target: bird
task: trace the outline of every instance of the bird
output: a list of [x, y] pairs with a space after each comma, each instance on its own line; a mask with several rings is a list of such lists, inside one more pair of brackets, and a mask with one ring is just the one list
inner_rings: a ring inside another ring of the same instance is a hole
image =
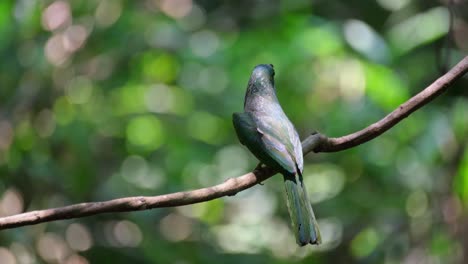
[[240, 143], [247, 147], [258, 160], [264, 165], [273, 169], [283, 175], [288, 209], [297, 244], [301, 246], [309, 244], [321, 244], [321, 238], [319, 229], [303, 180], [303, 157], [301, 141], [295, 128], [284, 112], [277, 98], [274, 78], [275, 72], [272, 64], [260, 64], [254, 67], [248, 82], [244, 103], [244, 113], [233, 113], [233, 125]]

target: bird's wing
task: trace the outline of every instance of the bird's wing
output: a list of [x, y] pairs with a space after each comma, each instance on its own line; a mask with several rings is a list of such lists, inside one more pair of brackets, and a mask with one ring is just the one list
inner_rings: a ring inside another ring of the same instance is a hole
[[261, 135], [262, 144], [266, 153], [270, 157], [282, 168], [287, 171], [291, 173], [296, 173], [296, 165], [284, 144], [276, 138], [263, 131], [259, 128], [256, 129]]
[[288, 149], [281, 141], [281, 133], [269, 133], [269, 131], [273, 129], [263, 123], [265, 123], [264, 121], [258, 122], [258, 119], [253, 117], [249, 112], [243, 113], [233, 113], [233, 124], [239, 140], [243, 145], [247, 146], [252, 153], [263, 163], [274, 168], [280, 168], [294, 174], [296, 171], [296, 165], [292, 158]]
[[275, 138], [284, 145], [292, 160], [296, 163], [300, 173], [302, 174], [302, 171], [304, 167], [304, 160], [302, 152], [302, 144], [298, 134], [294, 126], [288, 118], [283, 113], [283, 117], [263, 116], [255, 120], [257, 125], [269, 135], [273, 138]]
[[297, 166], [301, 174], [302, 174], [303, 168], [303, 157], [302, 144], [301, 142], [298, 134], [292, 123], [289, 122], [289, 126], [288, 131], [289, 137], [293, 146], [293, 150], [295, 155], [295, 159], [297, 164]]
[[249, 143], [254, 142], [256, 141], [256, 137], [258, 137], [257, 132], [257, 126], [256, 126], [254, 121], [248, 113], [233, 113], [233, 114], [232, 118], [234, 127], [239, 140], [242, 144], [247, 146]]
[[296, 168], [297, 166], [302, 173], [302, 150], [299, 158], [297, 158], [295, 143], [298, 139], [297, 133], [295, 132], [294, 128], [287, 118], [280, 118], [269, 115], [260, 115], [254, 119], [257, 126], [257, 130], [261, 132], [262, 136], [261, 138], [270, 155], [285, 169], [292, 173], [296, 173]]

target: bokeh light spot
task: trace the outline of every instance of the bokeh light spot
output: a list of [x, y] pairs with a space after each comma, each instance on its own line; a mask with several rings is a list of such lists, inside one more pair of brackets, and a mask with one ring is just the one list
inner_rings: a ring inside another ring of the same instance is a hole
[[87, 103], [90, 98], [92, 94], [93, 89], [93, 85], [90, 79], [87, 78], [83, 76], [79, 76], [74, 78], [73, 78], [68, 84], [65, 90], [67, 97], [67, 98], [71, 103], [76, 104], [82, 104]]
[[65, 26], [71, 22], [71, 12], [69, 3], [65, 1], [55, 1], [46, 8], [42, 14], [42, 23], [43, 27], [47, 30], [52, 31], [56, 30]]
[[[327, 26], [320, 26], [306, 29], [299, 34], [293, 44], [299, 47], [307, 54], [323, 57], [338, 53], [339, 51], [343, 49], [343, 42], [339, 36], [338, 32], [331, 27]], [[310, 45], [310, 43], [314, 43], [314, 45]]]
[[15, 257], [12, 252], [8, 249], [4, 247], [0, 247], [0, 263], [5, 264], [16, 264], [17, 262]]
[[154, 167], [150, 167], [147, 161], [143, 157], [136, 155], [131, 155], [126, 158], [123, 162], [121, 168], [121, 173], [123, 177], [126, 181], [135, 185], [140, 188], [148, 189], [152, 189], [157, 187], [161, 185], [164, 181], [165, 177], [165, 173], [160, 169]]
[[63, 36], [61, 34], [57, 34], [52, 36], [51, 36], [46, 43], [45, 47], [44, 48], [45, 55], [47, 59], [52, 65], [57, 66], [62, 66], [68, 59], [71, 54], [70, 53], [66, 48], [63, 40]]
[[364, 70], [360, 62], [356, 60], [348, 60], [342, 62], [340, 67], [339, 80], [339, 85], [341, 93], [346, 101], [357, 101], [363, 97], [365, 90], [366, 81], [365, 76]]
[[369, 64], [365, 66], [366, 81], [366, 88], [367, 94], [370, 98], [372, 100], [385, 110], [392, 110], [400, 104], [407, 100], [409, 96], [407, 87], [405, 82], [394, 72], [393, 72], [388, 68], [375, 64]]
[[171, 241], [176, 242], [184, 240], [188, 238], [192, 232], [192, 221], [183, 215], [172, 213], [162, 219], [160, 223], [160, 231], [167, 240]]
[[134, 118], [128, 123], [126, 131], [127, 139], [129, 143], [135, 146], [140, 147], [146, 150], [150, 151], [155, 150], [161, 146], [164, 142], [164, 136], [163, 127], [160, 121], [156, 117], [152, 116], [142, 116]]
[[194, 54], [201, 57], [207, 57], [215, 53], [218, 48], [220, 42], [218, 37], [216, 33], [212, 31], [208, 30], [203, 30], [192, 34], [192, 35], [189, 41], [190, 46]]
[[202, 8], [195, 4], [194, 4], [191, 10], [188, 14], [177, 21], [180, 26], [187, 30], [193, 30], [197, 29], [201, 27], [205, 24], [206, 20], [206, 16], [205, 12]]
[[317, 203], [334, 197], [339, 194], [342, 190], [344, 186], [345, 180], [344, 172], [337, 166], [329, 164], [322, 164], [318, 165], [307, 165], [304, 169], [304, 178], [308, 179], [305, 183], [312, 203]]
[[407, 5], [412, 1], [410, 0], [377, 0], [377, 3], [382, 7], [388, 10], [392, 11], [396, 11], [401, 9]]
[[141, 242], [143, 237], [141, 231], [137, 225], [127, 220], [123, 220], [116, 223], [113, 230], [114, 232], [114, 237], [119, 246], [124, 247], [137, 247]]
[[169, 16], [177, 19], [186, 16], [191, 11], [192, 5], [192, 0], [160, 0], [159, 5], [160, 9], [166, 14]]
[[146, 78], [150, 80], [155, 80], [160, 81], [164, 83], [169, 83], [176, 79], [179, 69], [179, 65], [175, 58], [171, 55], [166, 53], [158, 55], [153, 54], [149, 53], [143, 56], [143, 72]]
[[431, 41], [444, 35], [448, 32], [449, 22], [449, 13], [446, 7], [435, 7], [425, 12], [414, 15], [410, 17], [406, 20], [390, 28], [388, 35], [390, 42], [398, 53], [400, 55], [405, 53], [418, 46]]
[[89, 264], [89, 262], [85, 257], [75, 254], [74, 254], [69, 257], [68, 257], [64, 263], [65, 264]]
[[207, 112], [196, 112], [188, 119], [188, 131], [190, 131], [190, 135], [195, 138], [203, 141], [209, 143], [216, 144], [220, 139], [221, 134], [220, 133], [221, 120], [217, 117]]
[[63, 39], [62, 39], [65, 50], [69, 52], [74, 52], [83, 47], [84, 44], [88, 35], [87, 29], [83, 26], [79, 25], [74, 25], [67, 28], [63, 35]]
[[81, 224], [77, 223], [72, 223], [74, 224], [69, 225], [67, 229], [66, 230], [66, 239], [69, 245], [73, 250], [80, 251], [85, 251], [91, 248], [93, 242], [91, 234], [87, 227]]
[[21, 213], [23, 210], [23, 198], [20, 192], [13, 188], [8, 188], [3, 194], [0, 205], [1, 205], [0, 210], [0, 215], [6, 216]]
[[372, 60], [380, 62], [387, 62], [389, 59], [389, 52], [383, 39], [379, 36], [377, 32], [371, 28], [368, 24], [358, 20], [348, 20], [344, 25], [344, 34], [347, 41], [353, 48], [367, 57]]
[[48, 262], [63, 262], [69, 254], [70, 250], [67, 245], [63, 238], [58, 235], [54, 233], [45, 233], [39, 236], [36, 246], [39, 254], [41, 258]]
[[64, 97], [60, 97], [58, 98], [57, 98], [54, 104], [54, 115], [56, 120], [59, 124], [63, 125], [67, 124], [73, 120], [75, 115], [75, 110], [72, 104]]
[[104, 28], [113, 25], [119, 18], [121, 14], [122, 10], [122, 5], [120, 1], [116, 0], [102, 0], [104, 1], [100, 1], [95, 13], [96, 24], [100, 27]]
[[367, 256], [372, 253], [377, 246], [379, 242], [379, 236], [376, 230], [372, 228], [367, 228], [362, 231], [352, 240], [351, 245], [351, 251], [354, 256], [358, 258], [362, 258]]
[[[32, 264], [37, 263], [36, 257], [35, 256], [31, 251], [31, 250], [24, 245], [20, 243], [16, 242], [13, 242], [10, 247], [11, 251], [17, 259], [17, 263], [22, 264]], [[4, 263], [2, 262], [0, 262], [0, 263]]]
[[428, 209], [428, 198], [424, 191], [420, 190], [414, 190], [408, 197], [406, 203], [406, 210], [409, 216], [414, 217], [419, 217], [425, 214], [427, 209]]
[[207, 67], [201, 69], [198, 76], [198, 85], [199, 89], [211, 94], [218, 94], [224, 91], [227, 86], [229, 82], [229, 79], [225, 71], [222, 67]]
[[158, 113], [162, 113], [171, 111], [173, 107], [176, 102], [171, 88], [166, 85], [162, 84], [158, 84], [153, 86], [148, 90], [146, 91], [145, 98], [145, 103], [149, 111]]

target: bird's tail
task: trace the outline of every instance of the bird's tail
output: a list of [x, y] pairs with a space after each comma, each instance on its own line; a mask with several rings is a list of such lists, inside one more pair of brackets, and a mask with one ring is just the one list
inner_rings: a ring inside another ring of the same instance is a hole
[[308, 244], [321, 244], [321, 238], [317, 222], [306, 191], [301, 173], [284, 175], [284, 180], [286, 192], [288, 208], [297, 243], [301, 246]]

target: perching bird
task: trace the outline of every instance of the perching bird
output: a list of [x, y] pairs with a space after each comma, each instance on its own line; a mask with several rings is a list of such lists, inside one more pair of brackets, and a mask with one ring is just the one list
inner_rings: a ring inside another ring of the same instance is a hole
[[318, 226], [303, 181], [303, 158], [301, 142], [293, 125], [283, 111], [276, 96], [273, 65], [262, 64], [255, 67], [249, 80], [244, 103], [244, 113], [233, 113], [233, 122], [239, 141], [244, 145], [264, 164], [283, 174], [289, 212], [297, 243], [301, 246], [308, 244], [320, 244], [321, 240]]

